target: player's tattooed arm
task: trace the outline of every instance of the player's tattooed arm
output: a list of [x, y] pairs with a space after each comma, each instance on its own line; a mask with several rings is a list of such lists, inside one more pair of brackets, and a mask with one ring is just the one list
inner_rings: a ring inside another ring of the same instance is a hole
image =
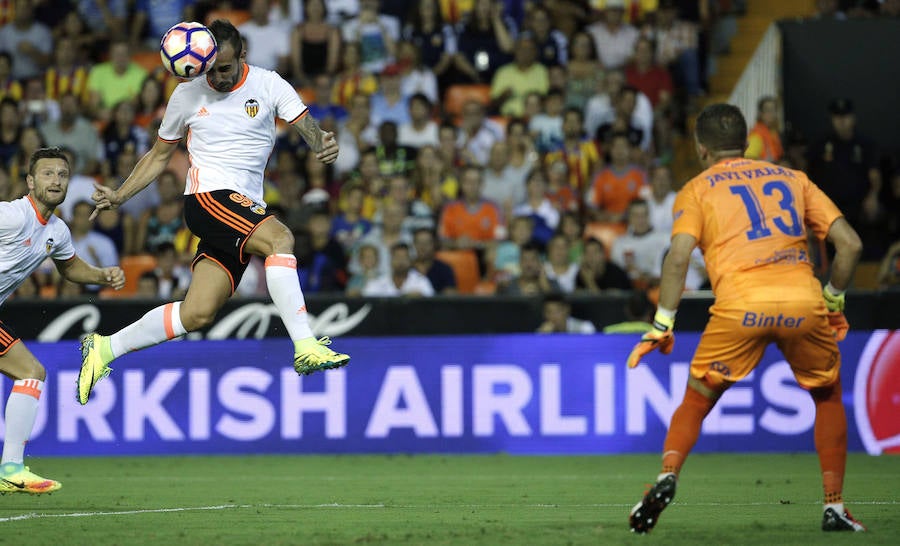
[[317, 159], [326, 164], [331, 164], [338, 158], [339, 148], [334, 133], [323, 131], [316, 120], [311, 115], [307, 114], [293, 125], [296, 129], [310, 147], [316, 154]]

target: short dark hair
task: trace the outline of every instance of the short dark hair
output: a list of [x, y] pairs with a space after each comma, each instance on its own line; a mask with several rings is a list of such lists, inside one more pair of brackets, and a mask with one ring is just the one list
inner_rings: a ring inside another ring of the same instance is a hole
[[747, 134], [747, 123], [742, 113], [736, 106], [725, 103], [717, 103], [705, 107], [698, 117], [696, 123], [696, 135], [699, 143], [712, 151], [745, 150]]
[[391, 245], [390, 250], [391, 256], [398, 250], [403, 250], [407, 252], [407, 254], [411, 254], [411, 250], [408, 244], [404, 242], [398, 242]]
[[67, 167], [69, 167], [69, 162], [67, 157], [63, 151], [58, 147], [46, 147], [42, 148], [39, 148], [32, 153], [29, 161], [28, 174], [34, 176], [37, 162], [42, 159], [60, 159], [65, 161]]
[[571, 307], [570, 303], [562, 292], [554, 291], [547, 293], [544, 297], [543, 302], [544, 304], [551, 303], [556, 303]]
[[216, 40], [217, 46], [221, 48], [224, 43], [229, 43], [234, 49], [236, 59], [240, 59], [243, 47], [241, 36], [239, 32], [230, 21], [223, 19], [217, 19], [208, 26], [208, 28]]

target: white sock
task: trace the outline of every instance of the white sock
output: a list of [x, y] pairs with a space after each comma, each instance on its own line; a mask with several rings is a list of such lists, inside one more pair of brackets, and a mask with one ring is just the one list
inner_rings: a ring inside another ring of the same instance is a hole
[[275, 254], [267, 257], [265, 261], [265, 271], [268, 291], [284, 323], [291, 340], [296, 341], [314, 336], [309, 324], [308, 315], [302, 290], [299, 281], [296, 258], [290, 254]]
[[128, 352], [134, 351], [149, 347], [185, 334], [187, 333], [180, 318], [180, 308], [182, 301], [168, 303], [152, 309], [137, 321], [110, 336], [109, 340], [113, 358], [117, 358]]
[[823, 512], [829, 508], [835, 509], [833, 510], [840, 515], [843, 515], [845, 511], [844, 505], [841, 501], [841, 503], [826, 503], [823, 508]]
[[12, 389], [7, 401], [5, 414], [6, 424], [6, 429], [2, 455], [2, 463], [23, 463], [25, 445], [31, 434], [39, 406], [39, 399], [43, 390], [44, 382], [37, 379], [21, 379], [14, 382]]

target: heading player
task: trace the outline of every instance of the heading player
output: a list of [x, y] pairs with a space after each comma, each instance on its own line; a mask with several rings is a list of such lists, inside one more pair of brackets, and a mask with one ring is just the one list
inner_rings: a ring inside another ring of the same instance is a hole
[[[739, 109], [726, 103], [707, 106], [696, 120], [695, 147], [705, 170], [686, 184], [676, 197], [670, 250], [663, 265], [659, 304], [652, 331], [645, 334], [629, 356], [628, 366], [634, 368], [646, 354], [657, 348], [665, 355], [672, 351], [675, 313], [681, 297], [691, 252], [698, 244], [704, 255], [715, 296], [710, 318], [692, 360], [685, 397], [673, 415], [664, 446], [662, 468], [656, 482], [630, 513], [631, 531], [645, 534], [654, 527], [662, 510], [673, 500], [680, 468], [699, 437], [702, 421], [729, 387], [749, 374], [758, 365], [767, 346], [774, 341], [789, 363], [799, 384], [811, 393], [816, 409], [814, 436], [822, 473], [825, 500], [822, 529], [826, 531], [862, 531], [866, 529], [843, 508], [842, 492], [846, 458], [847, 424], [841, 396], [839, 340], [843, 340], [849, 327], [843, 315], [845, 293], [863, 246], [858, 236], [831, 200], [800, 171], [783, 168], [767, 162], [743, 159], [748, 126]], [[814, 276], [807, 252], [807, 227], [820, 238], [827, 237], [836, 247], [830, 282], [823, 288]]]
[[[54, 261], [60, 274], [70, 281], [86, 284], [104, 284], [119, 290], [124, 284], [124, 274], [119, 267], [97, 268], [88, 264], [76, 256], [69, 229], [53, 212], [65, 199], [70, 175], [70, 168], [65, 154], [57, 148], [41, 148], [32, 153], [26, 178], [29, 193], [25, 197], [9, 202], [0, 202], [0, 305], [49, 257]], [[0, 371], [14, 381], [6, 406], [5, 433], [0, 471], [0, 493], [18, 492], [34, 494], [50, 493], [62, 488], [59, 482], [38, 476], [23, 465], [25, 445], [29, 438], [38, 412], [39, 400], [45, 385], [46, 370], [9, 326], [0, 321]]]
[[118, 190], [97, 185], [93, 196], [98, 210], [116, 207], [144, 189], [164, 171], [179, 141], [186, 137], [191, 164], [186, 181], [184, 215], [189, 229], [201, 239], [194, 261], [192, 281], [184, 300], [155, 307], [134, 323], [109, 336], [92, 333], [82, 341], [82, 366], [79, 378], [79, 403], [85, 404], [95, 383], [110, 373], [109, 363], [123, 354], [155, 345], [209, 325], [233, 292], [245, 270], [251, 254], [265, 257], [266, 286], [294, 344], [294, 368], [300, 375], [347, 365], [350, 356], [331, 351], [327, 337], [316, 341], [308, 323], [308, 315], [293, 256], [294, 239], [289, 229], [268, 213], [262, 200], [264, 170], [275, 142], [275, 117], [281, 118], [293, 126], [324, 164], [334, 163], [340, 150], [332, 132], [323, 132], [291, 85], [276, 73], [246, 64], [240, 34], [230, 22], [216, 19], [209, 27], [219, 46], [217, 61], [206, 76], [178, 85], [170, 99], [158, 132], [158, 139]]

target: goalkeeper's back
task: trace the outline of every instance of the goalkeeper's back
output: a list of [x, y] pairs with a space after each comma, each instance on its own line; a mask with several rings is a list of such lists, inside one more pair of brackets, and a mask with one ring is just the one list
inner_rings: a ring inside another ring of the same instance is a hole
[[807, 246], [807, 227], [818, 237], [825, 238], [832, 223], [843, 215], [827, 196], [800, 171], [785, 168], [763, 161], [735, 158], [720, 161], [688, 182], [677, 195], [673, 209], [674, 219], [672, 234], [687, 233], [696, 238], [704, 255], [708, 272], [717, 301], [739, 299], [745, 301], [778, 301], [821, 298], [821, 286], [813, 274]]

